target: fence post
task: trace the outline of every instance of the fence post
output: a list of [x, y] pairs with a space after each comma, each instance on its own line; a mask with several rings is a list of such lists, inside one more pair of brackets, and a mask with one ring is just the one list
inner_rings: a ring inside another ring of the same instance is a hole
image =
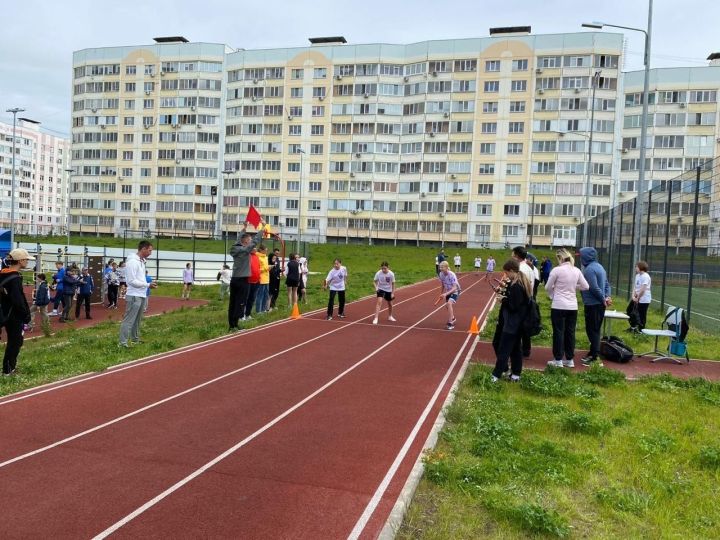
[[669, 234], [671, 214], [671, 209], [673, 185], [673, 181], [669, 180], [666, 185], [668, 186], [668, 194], [666, 216], [665, 251], [664, 249], [663, 264], [663, 279], [661, 293], [661, 301], [660, 310], [662, 314], [665, 310], [665, 300], [667, 276], [668, 253], [669, 241]]
[[618, 227], [618, 241], [617, 243], [618, 247], [617, 254], [618, 252], [617, 260], [616, 283], [615, 290], [619, 292], [620, 276], [620, 269], [622, 257], [622, 247], [623, 225], [624, 213], [625, 207], [625, 203], [621, 203], [620, 208], [620, 221]]
[[649, 243], [650, 235], [650, 221], [652, 210], [652, 198], [653, 190], [649, 188], [648, 193], [648, 207], [646, 219], [646, 227], [645, 250], [645, 259], [649, 265], [651, 260], [650, 241]]
[[691, 316], [691, 309], [692, 293], [694, 273], [695, 263], [695, 254], [697, 230], [697, 223], [699, 211], [699, 203], [700, 183], [701, 167], [697, 165], [696, 172], [696, 179], [695, 194], [693, 218], [693, 223], [691, 245], [690, 272], [689, 281], [687, 306], [686, 311], [686, 316], [689, 323]]
[[193, 274], [195, 274], [196, 270], [196, 239], [195, 234], [193, 231], [192, 237], [193, 241], [192, 260], [192, 264]]
[[157, 252], [155, 257], [156, 265], [156, 270], [155, 281], [159, 281], [160, 256], [160, 236], [159, 232], [156, 236], [156, 247], [155, 245]]
[[[631, 296], [634, 288], [633, 280], [635, 264], [639, 261], [632, 261], [634, 249], [631, 249], [630, 257], [631, 259], [629, 266], [628, 285], [628, 300]], [[639, 193], [634, 200], [633, 210], [632, 229], [635, 232], [635, 224], [637, 213], [637, 205], [642, 203], [639, 199]], [[630, 247], [632, 248], [635, 242], [642, 244], [642, 234], [637, 238], [631, 236], [632, 240]], [[639, 250], [641, 254], [643, 250]]]

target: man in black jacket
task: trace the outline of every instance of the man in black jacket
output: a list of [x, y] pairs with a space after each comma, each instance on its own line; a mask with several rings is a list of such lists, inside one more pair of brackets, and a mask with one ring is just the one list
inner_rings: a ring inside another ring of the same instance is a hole
[[15, 373], [18, 355], [23, 343], [23, 325], [30, 323], [30, 310], [23, 291], [21, 271], [27, 267], [29, 261], [35, 260], [26, 250], [18, 248], [13, 250], [8, 254], [7, 261], [8, 267], [3, 269], [0, 273], [0, 286], [3, 290], [0, 294], [0, 308], [3, 313], [4, 326], [7, 337], [7, 341], [4, 355], [2, 376], [9, 376]]

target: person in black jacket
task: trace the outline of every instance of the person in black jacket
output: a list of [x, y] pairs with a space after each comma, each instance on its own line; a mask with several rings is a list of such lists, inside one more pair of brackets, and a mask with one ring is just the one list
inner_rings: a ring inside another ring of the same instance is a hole
[[79, 287], [82, 283], [78, 275], [78, 271], [76, 267], [72, 267], [67, 270], [63, 279], [63, 312], [59, 318], [59, 322], [66, 322], [70, 320], [70, 314], [73, 304], [73, 300], [77, 292]]
[[527, 315], [529, 300], [532, 295], [532, 286], [528, 279], [520, 270], [518, 260], [510, 259], [502, 266], [507, 278], [496, 292], [501, 303], [501, 309], [500, 318], [503, 322], [498, 344], [496, 350], [496, 364], [492, 374], [492, 379], [494, 383], [504, 375], [508, 368], [508, 359], [510, 360], [511, 370], [510, 381], [519, 381], [522, 370], [523, 358], [521, 347], [521, 343], [523, 332], [523, 321]]
[[91, 306], [91, 296], [95, 287], [93, 278], [89, 273], [89, 267], [83, 267], [81, 277], [81, 279], [77, 294], [77, 300], [75, 308], [75, 318], [79, 320], [81, 309], [84, 303], [86, 319], [92, 319], [90, 312]]
[[30, 310], [23, 291], [21, 271], [27, 267], [29, 261], [35, 260], [26, 250], [18, 248], [13, 250], [8, 254], [7, 261], [8, 266], [0, 272], [0, 286], [4, 290], [0, 296], [0, 308], [3, 312], [4, 326], [6, 332], [7, 340], [4, 354], [2, 376], [10, 376], [16, 372], [17, 358], [23, 343], [23, 325], [30, 323]]
[[46, 274], [42, 273], [36, 274], [36, 283], [37, 285], [33, 297], [33, 303], [31, 307], [31, 316], [30, 331], [34, 330], [35, 324], [35, 313], [39, 312], [41, 316], [41, 324], [49, 323], [49, 318], [47, 308], [50, 303], [50, 297]]

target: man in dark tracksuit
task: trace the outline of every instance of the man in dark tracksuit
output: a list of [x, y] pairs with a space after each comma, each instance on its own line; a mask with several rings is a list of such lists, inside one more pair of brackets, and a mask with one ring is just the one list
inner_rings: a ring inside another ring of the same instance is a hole
[[84, 303], [86, 319], [92, 319], [90, 313], [91, 299], [91, 295], [94, 289], [94, 281], [92, 277], [89, 273], [89, 269], [85, 266], [82, 271], [81, 279], [78, 291], [75, 312], [75, 318], [79, 320], [81, 309]]
[[606, 307], [611, 304], [611, 293], [610, 284], [605, 269], [597, 260], [597, 253], [594, 247], [584, 247], [580, 249], [580, 253], [584, 276], [589, 285], [589, 289], [581, 292], [583, 302], [586, 331], [590, 344], [589, 354], [581, 360], [584, 365], [588, 366], [599, 360], [599, 349], [601, 337], [601, 330]]
[[251, 275], [250, 260], [250, 252], [262, 241], [264, 221], [259, 224], [258, 230], [254, 237], [251, 233], [244, 232], [238, 242], [231, 247], [230, 254], [234, 260], [231, 280], [230, 285], [230, 297], [228, 309], [228, 319], [230, 331], [238, 328], [238, 322], [245, 319], [245, 307], [247, 300], [249, 289], [248, 277]]
[[26, 250], [18, 248], [11, 251], [7, 256], [8, 267], [0, 270], [0, 285], [4, 291], [0, 296], [0, 306], [5, 320], [4, 327], [7, 338], [4, 354], [2, 376], [9, 376], [16, 372], [17, 358], [23, 343], [23, 324], [29, 324], [31, 320], [29, 307], [23, 291], [21, 271], [27, 267], [29, 261], [35, 261], [34, 257], [30, 256]]

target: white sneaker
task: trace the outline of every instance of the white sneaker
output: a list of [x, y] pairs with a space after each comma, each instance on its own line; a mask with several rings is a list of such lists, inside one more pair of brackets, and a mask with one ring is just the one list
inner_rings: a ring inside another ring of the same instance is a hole
[[393, 316], [389, 316], [388, 319], [388, 321], [392, 322], [396, 322], [396, 320]]
[[574, 362], [571, 358], [571, 360], [563, 360], [562, 363], [563, 367], [568, 368], [574, 368], [575, 366]]
[[547, 364], [548, 366], [562, 368], [563, 366], [563, 361], [561, 360], [550, 360], [552, 361], [548, 361]]
[[377, 325], [378, 323], [378, 319], [376, 318], [374, 318], [372, 322], [373, 325]]
[[48, 316], [57, 316], [58, 314], [57, 310], [54, 310], [50, 313], [48, 313]]
[[511, 374], [510, 381], [513, 382], [519, 382], [520, 380], [520, 376], [518, 375], [513, 374], [512, 376]]
[[498, 382], [499, 380], [499, 378], [493, 375], [491, 377], [491, 382], [494, 383]]

